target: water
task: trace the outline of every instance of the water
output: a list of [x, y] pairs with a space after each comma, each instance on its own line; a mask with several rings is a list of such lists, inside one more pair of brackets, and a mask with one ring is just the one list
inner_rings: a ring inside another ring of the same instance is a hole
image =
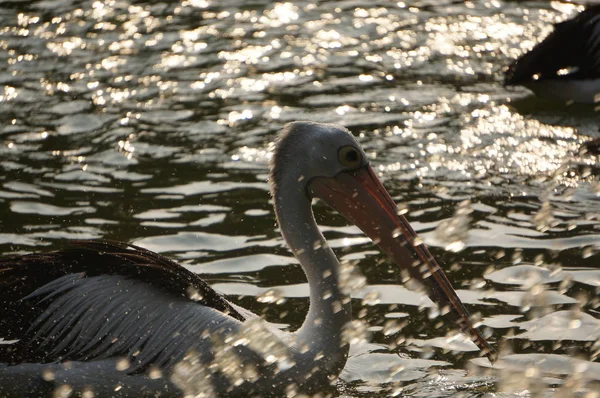
[[598, 314], [600, 211], [597, 157], [579, 153], [580, 144], [599, 134], [593, 109], [542, 102], [524, 89], [502, 87], [502, 68], [551, 30], [551, 23], [573, 16], [581, 6], [556, 2], [478, 2], [428, 1], [385, 3], [362, 1], [295, 2], [186, 0], [182, 2], [72, 1], [3, 2], [0, 6], [0, 215], [0, 252], [21, 253], [63, 248], [67, 239], [112, 239], [128, 241], [168, 255], [201, 275], [234, 301], [292, 330], [299, 326], [308, 308], [308, 289], [302, 271], [285, 246], [274, 221], [266, 180], [270, 146], [282, 124], [296, 119], [345, 124], [358, 137], [387, 188], [448, 273], [463, 300], [506, 358], [492, 370], [438, 315], [424, 295], [407, 289], [397, 271], [356, 228], [319, 203], [315, 211], [325, 234], [342, 260], [357, 261], [368, 285], [353, 292], [355, 316], [365, 322], [371, 336], [368, 343], [359, 344], [342, 375], [345, 382], [331, 392], [339, 396], [506, 396], [595, 390], [598, 386]]

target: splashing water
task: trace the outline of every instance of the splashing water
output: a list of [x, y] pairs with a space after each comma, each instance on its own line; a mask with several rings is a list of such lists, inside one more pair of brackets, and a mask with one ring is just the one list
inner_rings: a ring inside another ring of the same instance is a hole
[[[203, 276], [229, 298], [288, 331], [298, 329], [308, 308], [308, 287], [295, 259], [282, 245], [268, 200], [267, 167], [277, 130], [288, 121], [303, 120], [344, 124], [360, 140], [372, 165], [406, 216], [447, 273], [462, 300], [491, 334], [490, 339], [503, 353], [494, 367], [471, 351], [422, 292], [395, 271], [358, 231], [317, 204], [317, 219], [341, 262], [341, 288], [352, 297], [355, 321], [347, 327], [347, 339], [358, 344], [341, 376], [347, 383], [333, 394], [352, 396], [476, 396], [483, 394], [593, 396], [598, 389], [597, 291], [600, 281], [597, 264], [600, 218], [598, 157], [580, 151], [581, 145], [599, 136], [594, 110], [537, 101], [526, 89], [502, 87], [502, 69], [552, 30], [551, 24], [574, 16], [583, 6], [565, 2], [373, 2], [280, 3], [186, 0], [177, 2], [117, 1], [6, 2], [0, 5], [4, 25], [0, 31], [0, 170], [0, 244], [5, 254], [64, 248], [63, 239], [112, 239], [132, 242], [162, 252]], [[207, 397], [215, 394], [208, 380], [217, 369], [233, 383], [257, 377], [257, 369], [240, 370], [235, 351], [220, 350], [212, 369], [201, 366], [199, 354], [189, 353], [170, 377], [188, 396]], [[269, 340], [268, 329], [259, 321], [234, 340], [242, 346]], [[255, 347], [274, 368], [292, 366], [276, 345], [259, 344]], [[57, 397], [70, 394], [68, 385], [56, 390]], [[189, 291], [189, 298], [200, 300], [197, 292]]]

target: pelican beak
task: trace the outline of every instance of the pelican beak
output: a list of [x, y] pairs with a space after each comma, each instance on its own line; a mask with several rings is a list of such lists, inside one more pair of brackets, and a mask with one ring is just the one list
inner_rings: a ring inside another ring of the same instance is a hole
[[400, 215], [396, 205], [371, 168], [368, 164], [359, 169], [340, 173], [334, 177], [318, 177], [311, 180], [308, 185], [309, 194], [324, 201], [357, 226], [379, 246], [402, 270], [406, 270], [412, 278], [424, 286], [429, 296], [444, 313], [447, 307], [455, 314], [457, 322], [463, 332], [467, 334], [487, 357], [493, 361], [496, 354], [481, 333], [471, 322], [468, 312], [460, 300], [447, 277], [422, 241], [414, 231], [404, 216]]

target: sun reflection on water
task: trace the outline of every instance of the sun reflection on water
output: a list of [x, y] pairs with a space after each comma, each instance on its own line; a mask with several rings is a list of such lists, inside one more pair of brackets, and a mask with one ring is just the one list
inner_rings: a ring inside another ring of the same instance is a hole
[[[209, 280], [221, 282], [226, 293], [258, 296], [257, 313], [275, 296], [284, 310], [271, 318], [290, 329], [298, 326], [307, 303], [306, 283], [275, 229], [265, 181], [276, 132], [286, 122], [302, 119], [345, 124], [359, 138], [371, 162], [407, 216], [460, 287], [459, 295], [489, 328], [495, 343], [507, 344], [507, 357], [493, 377], [506, 382], [491, 387], [481, 361], [467, 367], [468, 347], [439, 320], [421, 293], [404, 289], [397, 276], [357, 233], [317, 205], [326, 236], [345, 263], [360, 260], [361, 273], [345, 270], [349, 284], [357, 283], [358, 331], [373, 339], [353, 356], [344, 374], [360, 394], [427, 393], [428, 386], [470, 386], [469, 368], [478, 376], [484, 391], [525, 392], [532, 386], [546, 393], [548, 384], [583, 385], [593, 379], [598, 347], [589, 337], [598, 303], [579, 298], [578, 290], [593, 296], [600, 278], [594, 266], [599, 226], [597, 157], [580, 152], [581, 145], [597, 134], [596, 118], [589, 113], [538, 106], [526, 91], [501, 87], [502, 69], [552, 30], [552, 24], [569, 18], [584, 7], [573, 3], [471, 2], [371, 4], [367, 2], [296, 3], [284, 2], [247, 4], [198, 0], [164, 3], [107, 1], [36, 3], [22, 12], [0, 5], [7, 22], [0, 29], [0, 86], [0, 106], [5, 116], [0, 139], [0, 209], [8, 215], [0, 235], [4, 251], [36, 250], [61, 238], [105, 237], [153, 243], [200, 273], [206, 264]], [[566, 343], [553, 337], [581, 336], [583, 343]], [[550, 324], [555, 336], [542, 333]]]

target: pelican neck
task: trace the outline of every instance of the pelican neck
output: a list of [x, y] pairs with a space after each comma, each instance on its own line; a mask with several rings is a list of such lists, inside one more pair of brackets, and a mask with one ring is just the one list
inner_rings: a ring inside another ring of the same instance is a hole
[[[338, 374], [345, 364], [349, 348], [342, 336], [343, 329], [351, 319], [351, 307], [349, 295], [344, 294], [339, 284], [339, 262], [317, 226], [311, 207], [311, 202], [304, 189], [292, 190], [283, 186], [274, 196], [275, 211], [284, 239], [300, 263], [306, 275], [310, 291], [310, 303], [308, 313], [302, 325], [296, 333], [298, 349], [304, 359], [311, 362], [311, 366], [317, 366], [321, 369], [328, 370], [330, 374]], [[321, 358], [319, 364], [312, 362], [316, 358]]]

